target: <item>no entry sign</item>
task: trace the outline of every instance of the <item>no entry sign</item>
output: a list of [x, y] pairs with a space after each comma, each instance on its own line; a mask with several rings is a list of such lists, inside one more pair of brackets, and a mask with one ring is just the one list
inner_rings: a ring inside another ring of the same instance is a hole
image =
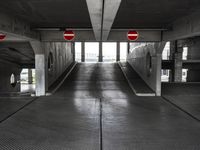
[[67, 31], [65, 31], [64, 34], [64, 39], [70, 41], [74, 39], [75, 37], [75, 33], [73, 31], [69, 30]]
[[128, 40], [132, 41], [136, 41], [138, 39], [139, 35], [137, 31], [129, 31], [127, 34], [127, 36]]
[[6, 35], [1, 33], [0, 34], [0, 41], [3, 41], [6, 37]]

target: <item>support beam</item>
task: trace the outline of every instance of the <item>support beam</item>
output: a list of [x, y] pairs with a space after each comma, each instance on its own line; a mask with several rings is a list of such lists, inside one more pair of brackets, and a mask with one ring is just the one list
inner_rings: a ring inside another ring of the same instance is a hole
[[172, 69], [171, 80], [173, 82], [182, 82], [182, 57], [183, 47], [178, 47], [178, 45], [177, 41], [173, 41], [171, 42], [170, 43], [170, 52], [172, 52], [173, 60], [174, 64], [173, 62], [174, 65]]
[[[143, 31], [138, 31], [139, 35], [139, 37], [137, 40], [137, 42], [160, 42], [161, 40], [161, 31], [157, 31], [151, 30], [145, 31], [141, 30]], [[63, 37], [63, 31], [41, 31], [41, 41], [46, 42], [66, 42]], [[86, 42], [96, 42], [96, 40], [93, 33], [93, 30], [84, 30], [86, 31], [79, 30], [75, 30], [74, 33], [75, 33], [75, 37], [74, 42], [81, 42], [79, 41]], [[115, 30], [117, 29], [112, 29], [107, 40], [109, 42], [114, 42], [118, 41], [123, 42], [128, 42], [127, 35], [128, 29], [123, 29]]]
[[117, 50], [116, 55], [116, 61], [120, 61], [120, 42], [117, 42], [117, 47], [116, 52]]
[[81, 42], [81, 62], [85, 62], [85, 42]]
[[75, 42], [71, 42], [71, 52], [73, 56], [73, 62], [75, 62]]
[[103, 4], [103, 0], [86, 0], [87, 4], [90, 17], [94, 33], [95, 37], [96, 40], [99, 41], [101, 40], [101, 32], [102, 20]]
[[86, 0], [90, 16], [91, 21], [96, 40], [99, 41], [105, 41], [107, 40], [113, 23], [119, 8], [120, 4], [121, 4], [121, 0]]
[[109, 34], [111, 30], [111, 28], [115, 19], [117, 13], [121, 3], [121, 0], [105, 0], [104, 7], [103, 18], [102, 22], [103, 20], [102, 35], [102, 39], [100, 40], [104, 41], [107, 41]]
[[0, 13], [0, 33], [2, 33], [6, 34], [6, 38], [5, 41], [23, 41], [38, 40], [40, 39], [39, 32], [33, 31], [31, 29], [30, 25], [24, 21], [8, 15]]
[[47, 89], [48, 91], [48, 78], [46, 58], [44, 47], [41, 42], [35, 41], [31, 41], [30, 43], [35, 53], [35, 72], [36, 86], [36, 90], [35, 92], [36, 96], [45, 96], [46, 94]]
[[194, 13], [188, 16], [186, 16], [182, 18], [175, 21], [172, 25], [172, 30], [167, 31], [163, 31], [163, 35], [162, 39], [165, 41], [170, 41], [182, 39], [188, 38], [196, 36], [200, 36], [200, 30], [199, 26], [200, 22], [200, 12], [196, 13]]
[[103, 49], [102, 42], [99, 42], [99, 60], [98, 58], [99, 62], [103, 62]]
[[33, 82], [32, 69], [28, 69], [28, 84], [32, 84]]

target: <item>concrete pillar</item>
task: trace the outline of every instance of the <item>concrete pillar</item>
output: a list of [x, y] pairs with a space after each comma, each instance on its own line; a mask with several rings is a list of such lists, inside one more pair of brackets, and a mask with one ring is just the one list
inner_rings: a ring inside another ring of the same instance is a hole
[[162, 54], [158, 54], [160, 53], [156, 54], [156, 61], [155, 59], [156, 66], [155, 64], [156, 68], [156, 89], [155, 87], [156, 91], [155, 89], [156, 96], [161, 96], [161, 75], [162, 61]]
[[73, 55], [73, 62], [75, 62], [75, 42], [71, 42], [71, 51]]
[[117, 42], [116, 57], [116, 61], [120, 61], [120, 42]]
[[32, 70], [33, 69], [28, 69], [28, 84], [32, 84], [33, 83]]
[[42, 96], [46, 95], [46, 84], [47, 80], [46, 78], [47, 74], [46, 73], [46, 68], [45, 64], [46, 64], [45, 58], [45, 54], [36, 54], [35, 57], [35, 70], [36, 86], [36, 96]]
[[[191, 38], [191, 43], [192, 44], [188, 45], [188, 60], [200, 60], [200, 37], [196, 37], [192, 39]], [[187, 82], [200, 82], [200, 70], [197, 66], [197, 68], [191, 69], [188, 70], [187, 75]]]
[[37, 41], [31, 41], [30, 43], [35, 53], [35, 77], [36, 87], [36, 91], [35, 89], [36, 96], [45, 96], [48, 89], [48, 58], [46, 60], [46, 55], [45, 51], [44, 46], [41, 42]]
[[102, 42], [99, 42], [99, 60], [98, 58], [99, 62], [103, 62], [103, 51]]
[[85, 62], [85, 42], [81, 42], [81, 62]]
[[171, 59], [172, 57], [173, 59], [173, 67], [171, 71], [170, 81], [173, 82], [182, 82], [182, 59], [183, 47], [178, 47], [177, 42], [178, 41], [172, 41], [170, 44]]
[[127, 42], [127, 56], [130, 52], [130, 42]]

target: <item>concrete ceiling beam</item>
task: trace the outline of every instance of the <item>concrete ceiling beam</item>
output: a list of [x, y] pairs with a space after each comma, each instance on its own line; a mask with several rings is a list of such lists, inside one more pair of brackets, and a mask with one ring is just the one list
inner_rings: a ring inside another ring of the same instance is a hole
[[91, 0], [86, 0], [89, 12], [92, 25], [96, 40], [99, 41], [105, 41], [107, 40], [111, 29], [115, 18], [118, 11], [119, 7], [121, 3], [121, 0], [95, 0], [97, 1]]
[[167, 31], [163, 31], [163, 34], [162, 39], [165, 41], [170, 41], [184, 39], [193, 37], [198, 36], [200, 36], [200, 12], [196, 12], [198, 13], [194, 13], [179, 19], [172, 23], [172, 30]]
[[103, 4], [103, 0], [86, 0], [87, 4], [90, 17], [93, 29], [94, 34], [97, 41], [100, 41], [101, 39], [101, 32], [102, 20]]
[[[140, 30], [142, 31], [138, 31], [139, 35], [139, 37], [136, 42], [160, 42], [161, 40], [161, 31], [147, 30]], [[57, 42], [66, 42], [63, 37], [64, 31], [41, 31], [41, 41], [48, 42], [54, 41]], [[91, 30], [83, 30], [77, 31], [79, 30], [74, 31], [75, 35], [75, 37], [73, 41], [78, 42], [96, 42], [96, 39], [93, 33], [93, 32], [92, 28]], [[127, 35], [127, 34], [129, 30], [128, 29], [124, 30], [126, 29], [119, 30], [111, 30], [108, 39], [104, 41], [113, 42], [118, 42], [116, 41], [123, 42], [128, 42]], [[130, 40], [129, 42], [131, 42]]]
[[32, 31], [30, 25], [24, 21], [10, 16], [5, 14], [2, 14], [1, 12], [0, 17], [0, 33], [6, 34], [6, 37], [5, 41], [22, 41], [39, 40], [40, 38], [39, 33], [35, 31]]
[[102, 34], [102, 41], [106, 41], [107, 40], [113, 24], [117, 13], [121, 3], [121, 0], [105, 0], [104, 5], [103, 21]]

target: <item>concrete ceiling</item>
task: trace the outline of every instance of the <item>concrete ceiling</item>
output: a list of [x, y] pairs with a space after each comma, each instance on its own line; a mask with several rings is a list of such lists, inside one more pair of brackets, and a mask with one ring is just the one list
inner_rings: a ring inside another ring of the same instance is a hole
[[113, 28], [164, 28], [166, 27], [174, 21], [179, 18], [189, 14], [200, 10], [200, 0], [122, 0], [122, 2], [117, 15], [115, 21], [113, 25]]
[[[84, 28], [92, 28], [89, 14], [86, 2], [86, 0], [0, 0], [0, 12], [6, 13], [16, 17], [18, 17], [30, 22], [32, 27], [61, 27]], [[122, 0], [120, 7], [113, 25], [113, 28], [162, 28], [169, 24], [178, 18], [182, 17], [190, 13], [195, 11], [199, 11], [200, 5], [200, 1], [198, 0], [143, 0]]]
[[0, 12], [2, 12], [23, 19], [31, 24], [32, 27], [64, 27], [83, 28], [92, 28], [89, 15], [88, 10], [86, 3], [86, 0], [1, 0], [0, 3]]
[[34, 67], [35, 59], [35, 55], [29, 43], [27, 42], [2, 42], [4, 43], [0, 43], [0, 60], [2, 60], [7, 61], [12, 63], [17, 64], [21, 67], [23, 68]]

